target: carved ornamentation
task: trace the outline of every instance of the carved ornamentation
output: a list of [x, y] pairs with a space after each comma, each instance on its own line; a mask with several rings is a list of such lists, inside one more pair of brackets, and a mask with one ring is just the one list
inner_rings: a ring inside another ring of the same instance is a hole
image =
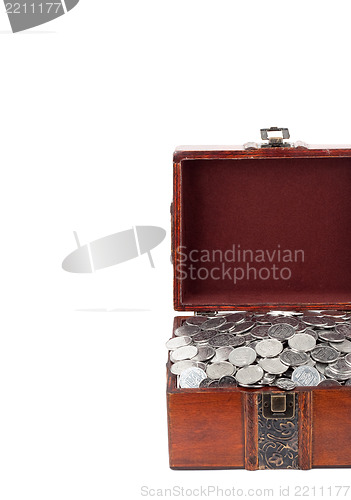
[[258, 398], [258, 443], [259, 469], [299, 469], [298, 450], [298, 405], [296, 395], [295, 398], [295, 415], [291, 418], [265, 418], [263, 415], [263, 408], [262, 395], [260, 394]]

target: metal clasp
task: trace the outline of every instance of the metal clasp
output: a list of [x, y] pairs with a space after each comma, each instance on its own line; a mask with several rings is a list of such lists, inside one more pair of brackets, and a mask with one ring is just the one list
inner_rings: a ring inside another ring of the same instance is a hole
[[268, 419], [277, 418], [281, 419], [290, 418], [294, 417], [295, 413], [295, 393], [267, 393], [263, 395], [263, 416]]
[[[260, 130], [262, 140], [267, 141], [269, 143], [264, 143], [260, 146], [265, 147], [290, 147], [291, 144], [283, 141], [286, 139], [290, 139], [290, 134], [288, 128], [271, 127], [269, 128], [264, 128]], [[281, 134], [277, 134], [278, 131]]]

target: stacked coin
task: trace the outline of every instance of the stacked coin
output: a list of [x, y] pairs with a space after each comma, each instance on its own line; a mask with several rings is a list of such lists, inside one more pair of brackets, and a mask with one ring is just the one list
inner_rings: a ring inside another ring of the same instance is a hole
[[211, 316], [196, 316], [187, 318], [175, 331], [175, 336], [170, 339], [166, 345], [170, 352], [171, 372], [177, 376], [177, 383], [180, 388], [224, 387], [240, 385], [245, 387], [258, 388], [265, 386], [275, 386], [285, 390], [291, 390], [298, 386], [324, 386], [351, 385], [351, 314], [343, 311], [326, 310], [322, 311], [287, 312], [273, 311], [263, 313], [239, 311]]

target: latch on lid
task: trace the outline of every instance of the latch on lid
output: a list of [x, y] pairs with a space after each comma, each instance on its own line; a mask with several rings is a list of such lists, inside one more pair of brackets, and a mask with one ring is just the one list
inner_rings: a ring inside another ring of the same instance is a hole
[[260, 129], [262, 141], [268, 141], [259, 144], [255, 142], [248, 142], [243, 145], [246, 150], [263, 148], [267, 147], [271, 148], [276, 147], [288, 147], [305, 146], [305, 143], [291, 143], [284, 141], [290, 138], [289, 128], [272, 127]]
[[260, 130], [261, 134], [262, 141], [268, 141], [268, 143], [263, 143], [260, 147], [290, 147], [291, 144], [283, 141], [290, 138], [289, 128], [269, 127], [271, 128], [264, 128]]

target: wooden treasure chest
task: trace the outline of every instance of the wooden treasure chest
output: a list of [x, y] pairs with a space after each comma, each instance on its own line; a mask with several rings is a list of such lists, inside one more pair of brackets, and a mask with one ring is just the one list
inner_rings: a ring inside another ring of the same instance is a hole
[[301, 142], [291, 143], [288, 129], [261, 129], [262, 144], [250, 143], [236, 147], [179, 147], [174, 154], [174, 191], [172, 207], [172, 254], [174, 270], [174, 309], [194, 314], [175, 317], [172, 339], [167, 343], [169, 354], [167, 368], [167, 401], [170, 467], [174, 469], [308, 469], [318, 467], [351, 467], [351, 373], [351, 213], [351, 146], [312, 146]]

